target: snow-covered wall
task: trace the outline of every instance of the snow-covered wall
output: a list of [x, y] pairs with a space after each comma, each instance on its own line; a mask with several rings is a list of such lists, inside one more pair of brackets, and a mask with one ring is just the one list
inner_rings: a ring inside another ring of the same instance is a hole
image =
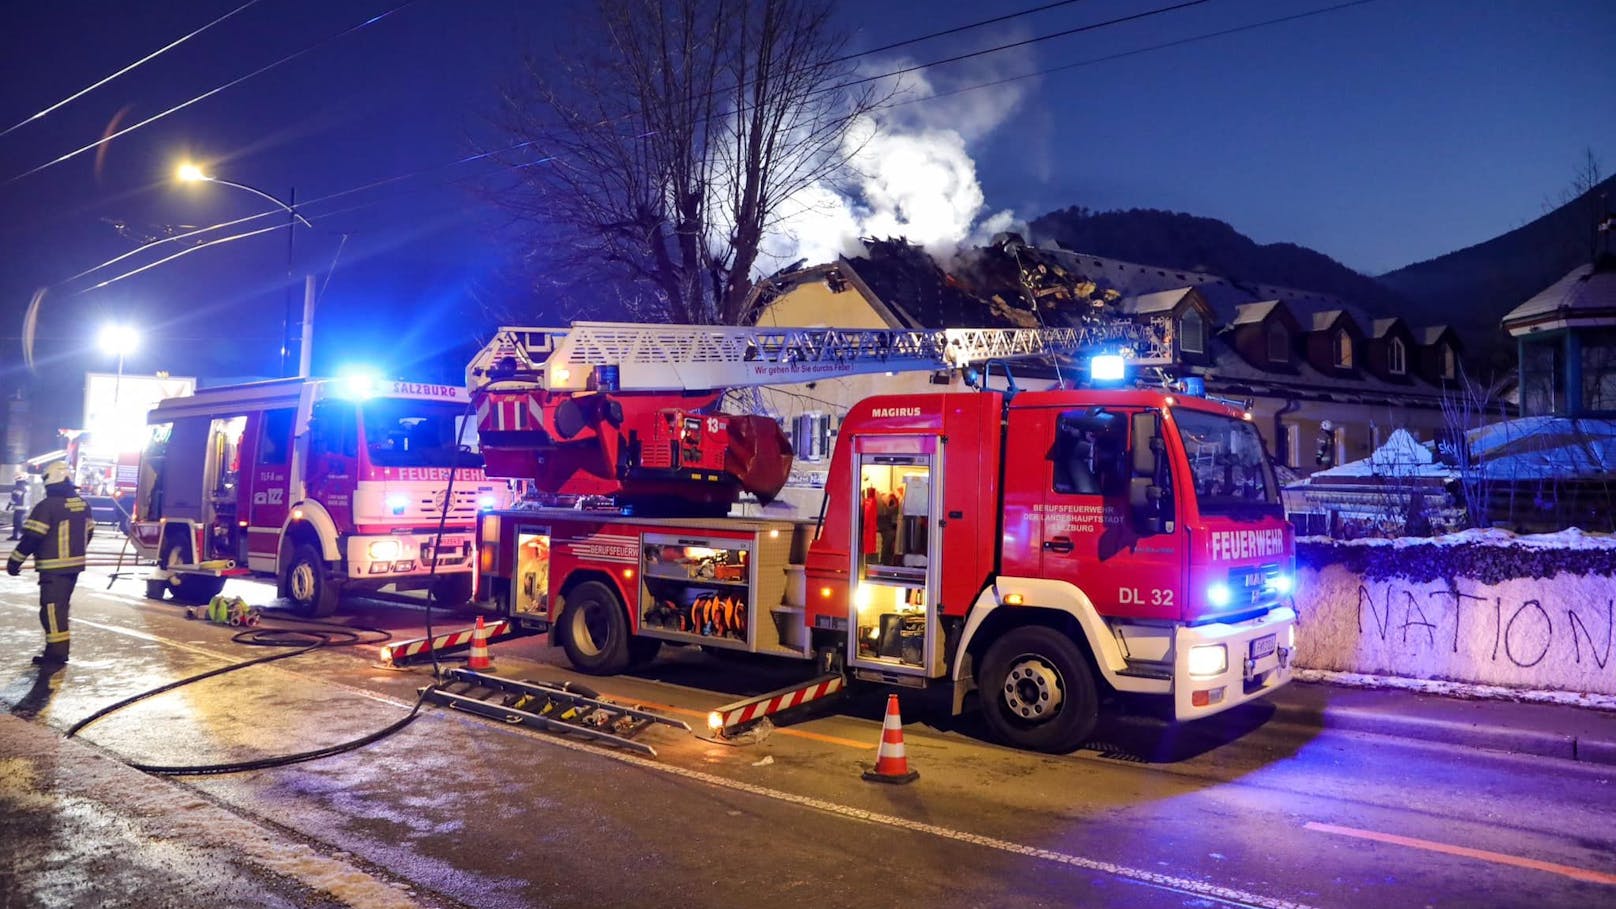
[[1616, 694], [1616, 539], [1570, 531], [1550, 535], [1518, 536], [1489, 529], [1430, 539], [1369, 540], [1346, 543], [1310, 538], [1299, 539], [1296, 601], [1300, 617], [1296, 662], [1303, 668], [1476, 683], [1526, 689]]

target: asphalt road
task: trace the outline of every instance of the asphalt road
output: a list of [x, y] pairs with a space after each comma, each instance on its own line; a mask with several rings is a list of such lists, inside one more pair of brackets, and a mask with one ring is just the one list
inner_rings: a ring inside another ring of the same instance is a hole
[[[1280, 725], [1259, 708], [1216, 722], [1174, 728], [1146, 718], [1108, 719], [1089, 748], [1058, 758], [1016, 752], [985, 743], [971, 720], [952, 721], [933, 699], [904, 692], [905, 741], [917, 783], [890, 787], [859, 778], [874, 761], [883, 697], [866, 694], [818, 710], [753, 745], [732, 746], [661, 728], [643, 735], [660, 752], [653, 760], [431, 707], [402, 732], [358, 750], [294, 766], [227, 775], [152, 777], [117, 763], [196, 764], [300, 751], [353, 739], [404, 717], [431, 671], [377, 668], [375, 646], [323, 650], [235, 672], [143, 701], [62, 740], [67, 728], [103, 705], [194, 673], [267, 653], [231, 642], [233, 630], [184, 619], [184, 607], [144, 601], [138, 576], [107, 586], [104, 568], [85, 574], [73, 608], [73, 663], [45, 678], [26, 661], [40, 644], [33, 579], [0, 579], [0, 731], [0, 907], [45, 905], [442, 906], [1158, 906], [1590, 906], [1616, 903], [1616, 768]], [[762, 669], [675, 648], [641, 674], [587, 682], [626, 701], [659, 706], [698, 727], [708, 708], [780, 680]], [[498, 672], [519, 678], [576, 679], [558, 653], [533, 638], [494, 645]], [[337, 618], [411, 638], [423, 633], [424, 613], [414, 606], [363, 600]], [[232, 583], [251, 602], [268, 603], [267, 586]]]

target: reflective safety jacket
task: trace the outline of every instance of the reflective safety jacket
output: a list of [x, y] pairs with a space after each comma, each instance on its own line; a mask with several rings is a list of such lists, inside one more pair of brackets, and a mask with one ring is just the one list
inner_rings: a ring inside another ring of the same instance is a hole
[[88, 504], [80, 497], [72, 483], [66, 481], [46, 487], [47, 497], [37, 505], [23, 525], [22, 537], [7, 560], [20, 568], [30, 555], [34, 557], [36, 569], [42, 573], [79, 573], [85, 566], [85, 554], [95, 526]]

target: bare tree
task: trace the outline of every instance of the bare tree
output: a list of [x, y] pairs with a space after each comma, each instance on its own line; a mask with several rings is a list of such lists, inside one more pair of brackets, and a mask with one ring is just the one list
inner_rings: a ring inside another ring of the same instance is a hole
[[540, 271], [560, 269], [594, 282], [616, 281], [631, 298], [636, 316], [682, 322], [740, 324], [752, 316], [745, 311], [760, 245], [782, 216], [784, 204], [816, 183], [833, 180], [848, 163], [879, 99], [873, 83], [856, 81], [828, 0], [596, 0], [566, 35], [553, 60], [529, 59], [523, 79], [507, 91], [499, 124], [530, 155], [510, 160], [517, 185], [500, 200], [541, 235], [528, 259]]
[[1487, 383], [1471, 377], [1460, 363], [1456, 382], [1444, 383], [1441, 401], [1446, 435], [1438, 441], [1438, 452], [1456, 471], [1464, 508], [1472, 527], [1489, 527], [1491, 520], [1493, 481], [1486, 469], [1485, 455], [1479, 452], [1475, 435], [1485, 427], [1507, 420], [1502, 382]]
[[1558, 194], [1545, 200], [1544, 209], [1546, 213], [1563, 208], [1570, 208], [1572, 218], [1564, 239], [1566, 251], [1575, 253], [1575, 258], [1591, 261], [1598, 257], [1600, 242], [1599, 225], [1608, 215], [1609, 189], [1603, 185], [1606, 177], [1600, 160], [1591, 147], [1585, 148], [1569, 182]]

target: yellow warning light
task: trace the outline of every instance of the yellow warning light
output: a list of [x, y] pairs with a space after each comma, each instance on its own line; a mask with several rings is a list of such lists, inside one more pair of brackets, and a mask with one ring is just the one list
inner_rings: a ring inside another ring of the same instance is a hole
[[771, 529], [769, 532], [769, 538], [779, 538], [779, 529]]
[[828, 586], [823, 586], [820, 590], [822, 598], [829, 598], [832, 594], [832, 588]]
[[1003, 600], [1004, 605], [1013, 606], [1020, 606], [1024, 604], [1024, 595], [1017, 593], [1006, 594]]
[[709, 730], [718, 730], [723, 728], [723, 722], [721, 714], [717, 711], [712, 711], [708, 714], [707, 723]]
[[292, 513], [292, 519], [298, 521], [303, 520], [303, 513], [301, 509], [294, 509]]
[[632, 579], [635, 575], [635, 569], [631, 568], [624, 568], [623, 573], [625, 579]]

